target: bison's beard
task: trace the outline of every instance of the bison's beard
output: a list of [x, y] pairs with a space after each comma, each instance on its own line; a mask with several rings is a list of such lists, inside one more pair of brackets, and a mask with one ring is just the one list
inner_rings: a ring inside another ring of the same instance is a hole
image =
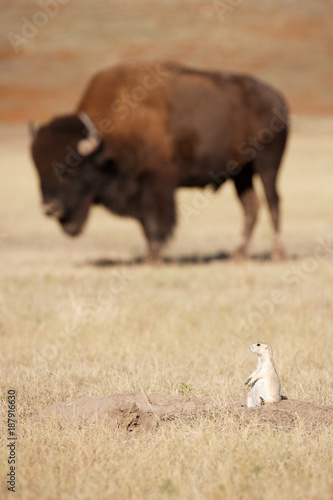
[[71, 236], [75, 236], [79, 235], [82, 231], [87, 220], [90, 206], [91, 206], [93, 198], [92, 195], [88, 195], [82, 200], [80, 204], [76, 209], [76, 210], [60, 218], [59, 221], [65, 233]]
[[78, 221], [70, 221], [66, 222], [60, 221], [63, 229], [65, 233], [71, 236], [75, 236], [79, 235], [82, 231], [83, 230], [84, 222], [82, 223]]

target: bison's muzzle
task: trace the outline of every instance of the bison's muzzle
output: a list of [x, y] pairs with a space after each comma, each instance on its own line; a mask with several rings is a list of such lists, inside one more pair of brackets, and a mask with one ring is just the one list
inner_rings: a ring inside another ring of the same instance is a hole
[[70, 236], [75, 236], [79, 235], [82, 231], [83, 227], [83, 223], [79, 221], [69, 221], [60, 219], [60, 222], [65, 233], [69, 235]]

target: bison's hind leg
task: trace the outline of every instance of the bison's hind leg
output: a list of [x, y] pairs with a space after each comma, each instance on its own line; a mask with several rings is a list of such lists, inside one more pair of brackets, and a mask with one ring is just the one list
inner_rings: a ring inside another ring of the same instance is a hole
[[267, 201], [271, 216], [274, 231], [273, 244], [271, 256], [272, 260], [280, 260], [284, 255], [283, 248], [280, 239], [280, 201], [276, 186], [278, 172], [280, 165], [284, 149], [287, 136], [287, 129], [285, 129], [275, 137], [272, 143], [268, 144], [264, 150], [258, 152], [255, 160], [254, 161], [254, 169], [259, 175], [262, 181]]
[[237, 193], [244, 211], [244, 224], [242, 236], [240, 244], [233, 253], [233, 259], [242, 259], [246, 257], [248, 246], [252, 232], [256, 222], [259, 205], [259, 201], [253, 187], [253, 173], [252, 164], [250, 163], [243, 167], [241, 172], [233, 178]]

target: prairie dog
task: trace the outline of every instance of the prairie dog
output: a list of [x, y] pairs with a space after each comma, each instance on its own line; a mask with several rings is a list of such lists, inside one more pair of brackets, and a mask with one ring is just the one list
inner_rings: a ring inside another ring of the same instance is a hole
[[248, 378], [245, 383], [245, 385], [249, 385], [251, 388], [247, 398], [247, 407], [256, 407], [268, 403], [278, 403], [282, 398], [287, 399], [280, 395], [280, 381], [275, 366], [273, 358], [273, 352], [271, 346], [268, 344], [261, 342], [248, 347], [252, 353], [258, 356], [258, 361], [257, 368]]

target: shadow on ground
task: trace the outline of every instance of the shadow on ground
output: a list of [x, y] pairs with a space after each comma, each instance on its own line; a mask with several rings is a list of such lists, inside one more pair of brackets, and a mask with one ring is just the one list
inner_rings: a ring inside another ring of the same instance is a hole
[[[182, 265], [205, 264], [209, 264], [215, 262], [222, 261], [237, 262], [237, 259], [233, 258], [232, 254], [225, 252], [219, 252], [219, 253], [208, 255], [187, 255], [176, 257], [163, 257], [156, 263], [159, 265], [167, 264], [168, 265]], [[131, 259], [116, 259], [104, 258], [86, 261], [83, 265], [88, 265], [96, 267], [130, 266], [144, 265], [151, 263], [145, 257], [141, 256]], [[247, 260], [263, 262], [272, 260], [269, 252], [264, 252], [249, 256]], [[297, 260], [301, 258], [298, 254], [288, 255], [287, 260]]]

